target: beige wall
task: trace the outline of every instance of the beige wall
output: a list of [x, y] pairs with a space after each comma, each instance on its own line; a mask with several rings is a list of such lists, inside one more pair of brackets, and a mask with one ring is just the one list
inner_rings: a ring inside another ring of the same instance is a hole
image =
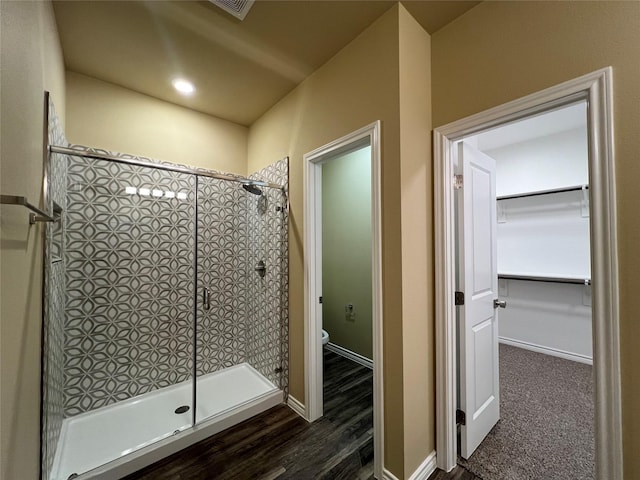
[[170, 103], [106, 82], [73, 72], [68, 71], [66, 76], [67, 82], [67, 112], [66, 135], [69, 142], [125, 153], [129, 153], [161, 160], [243, 175], [247, 175], [247, 146], [248, 128], [237, 124]]
[[[254, 124], [249, 132], [249, 170], [254, 170], [288, 154], [291, 162], [290, 287], [290, 377], [292, 395], [304, 403], [303, 178], [302, 155], [376, 120], [382, 120], [383, 303], [385, 434], [385, 467], [399, 478], [407, 478], [434, 448], [432, 298], [429, 288], [432, 284], [431, 247], [429, 233], [431, 206], [426, 187], [431, 183], [430, 148], [429, 37], [401, 6], [396, 5]], [[405, 282], [414, 282], [405, 292]], [[401, 96], [401, 84], [405, 90]]]
[[[372, 320], [372, 256], [371, 211], [371, 147], [367, 146], [332, 159], [322, 164], [322, 263], [323, 329], [328, 332], [332, 343], [368, 358], [373, 359]], [[344, 311], [347, 304], [354, 305], [353, 315]]]
[[[3, 480], [36, 480], [39, 469], [39, 429], [41, 302], [42, 276], [42, 224], [29, 226], [27, 210], [22, 207], [2, 205], [1, 217], [0, 363], [1, 367], [0, 422], [0, 475]], [[2, 1], [0, 5], [1, 29], [1, 144], [0, 189], [3, 194], [25, 195], [32, 202], [38, 204], [42, 201], [43, 135], [44, 90], [50, 91], [60, 117], [64, 121], [65, 90], [63, 61], [51, 4], [47, 2], [16, 2]]]
[[304, 364], [303, 189], [303, 154], [378, 120], [382, 120], [383, 230], [383, 287], [385, 400], [385, 466], [401, 478], [403, 472], [402, 337], [400, 230], [399, 215], [400, 203], [399, 134], [398, 7], [395, 6], [270, 110], [251, 127], [249, 135], [249, 170], [256, 170], [279, 158], [290, 155], [290, 196], [291, 208], [289, 241], [290, 253], [289, 271], [290, 299], [290, 391], [295, 398], [304, 402]]
[[434, 284], [432, 212], [432, 197], [429, 193], [432, 182], [431, 143], [431, 85], [430, 36], [401, 5], [400, 9], [399, 50], [400, 97], [401, 202], [402, 256], [402, 324], [404, 415], [404, 473], [406, 478], [412, 474], [435, 448], [434, 357]]
[[637, 313], [640, 309], [640, 255], [636, 252], [640, 241], [640, 217], [637, 212], [640, 195], [638, 184], [640, 177], [640, 137], [638, 133], [640, 122], [640, 2], [484, 2], [432, 36], [433, 108], [434, 125], [439, 126], [609, 65], [613, 66], [614, 82], [614, 121], [619, 252], [624, 459], [625, 478], [640, 478], [640, 411], [638, 400], [640, 396], [640, 351], [637, 347], [640, 330]]

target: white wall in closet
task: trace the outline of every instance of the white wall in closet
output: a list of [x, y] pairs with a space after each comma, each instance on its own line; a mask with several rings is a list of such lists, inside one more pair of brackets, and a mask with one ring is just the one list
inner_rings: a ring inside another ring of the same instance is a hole
[[[584, 280], [590, 279], [590, 257], [588, 192], [579, 190], [567, 192], [498, 200], [498, 274], [570, 278]], [[497, 197], [588, 185], [586, 111], [586, 104], [579, 104], [478, 135], [475, 140], [478, 148], [496, 160]], [[590, 285], [500, 279], [500, 298], [507, 301], [507, 309], [499, 311], [499, 334], [502, 342], [590, 364], [592, 356], [591, 307]]]
[[478, 148], [496, 160], [497, 175], [496, 182], [496, 192], [498, 197], [526, 192], [541, 191], [588, 184], [587, 143], [587, 132], [585, 126], [489, 150], [483, 149], [480, 141]]
[[588, 200], [584, 198], [589, 192], [574, 191], [511, 199], [498, 200], [498, 271], [502, 274], [526, 275], [546, 277], [562, 277], [582, 279], [590, 279], [590, 250]]

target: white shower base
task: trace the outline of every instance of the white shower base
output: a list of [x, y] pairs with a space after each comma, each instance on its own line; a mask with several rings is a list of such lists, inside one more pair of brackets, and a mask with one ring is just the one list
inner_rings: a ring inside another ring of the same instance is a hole
[[[64, 420], [52, 470], [51, 480], [65, 480], [75, 472], [82, 478], [114, 478], [114, 474], [125, 475], [269, 408], [283, 401], [282, 392], [246, 362], [226, 369], [197, 378], [197, 393], [196, 426], [192, 428], [192, 381], [190, 380]], [[176, 408], [184, 405], [191, 407], [186, 413], [174, 414]], [[123, 456], [136, 452], [128, 457]]]

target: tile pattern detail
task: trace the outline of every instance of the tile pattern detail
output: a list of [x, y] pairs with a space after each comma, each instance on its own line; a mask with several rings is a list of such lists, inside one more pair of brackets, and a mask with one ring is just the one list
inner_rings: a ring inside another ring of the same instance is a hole
[[[42, 479], [49, 480], [64, 417], [64, 315], [65, 293], [65, 264], [61, 255], [65, 245], [58, 241], [64, 239], [63, 232], [64, 222], [60, 221], [54, 224], [49, 223], [43, 224], [45, 229], [44, 288], [44, 303], [42, 350], [43, 359], [42, 368], [42, 406], [43, 410], [42, 437]], [[46, 211], [53, 212], [53, 201], [65, 210], [66, 172], [66, 161], [63, 155], [51, 154], [49, 161], [48, 181], [49, 203]], [[67, 143], [51, 98], [49, 98], [48, 113], [48, 142], [66, 147]]]

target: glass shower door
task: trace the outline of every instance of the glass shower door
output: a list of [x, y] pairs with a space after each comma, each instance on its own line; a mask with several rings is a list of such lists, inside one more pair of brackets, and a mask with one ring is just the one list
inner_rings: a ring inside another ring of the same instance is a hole
[[48, 384], [48, 390], [61, 393], [60, 431], [50, 430], [49, 435], [60, 435], [49, 478], [66, 480], [70, 475], [83, 473], [192, 426], [192, 397], [194, 298], [195, 176], [145, 167], [133, 166], [75, 156], [55, 155], [53, 169], [66, 175], [64, 182], [54, 179], [55, 189], [65, 188], [62, 263], [66, 279], [64, 311], [64, 335], [50, 335], [49, 352], [61, 352], [63, 376], [49, 374], [47, 379], [60, 384]]
[[283, 369], [281, 289], [283, 274], [281, 259], [282, 239], [282, 194], [280, 190], [267, 188], [244, 188], [242, 183], [205, 177], [198, 177], [197, 275], [196, 368], [196, 423], [239, 408], [257, 398], [280, 388]]
[[286, 299], [284, 286], [287, 281], [285, 238], [286, 199], [282, 191], [276, 188], [261, 187], [261, 196], [251, 195], [246, 199], [249, 228], [247, 296], [248, 300], [247, 359], [249, 364], [263, 377], [279, 388], [284, 389], [282, 380], [286, 373], [286, 360], [285, 351], [287, 339], [287, 328], [284, 323]]
[[196, 423], [235, 407], [242, 395], [242, 365], [246, 360], [246, 268], [247, 226], [245, 210], [243, 203], [246, 193], [237, 182], [202, 176], [198, 178], [196, 269], [197, 273], [196, 319]]

